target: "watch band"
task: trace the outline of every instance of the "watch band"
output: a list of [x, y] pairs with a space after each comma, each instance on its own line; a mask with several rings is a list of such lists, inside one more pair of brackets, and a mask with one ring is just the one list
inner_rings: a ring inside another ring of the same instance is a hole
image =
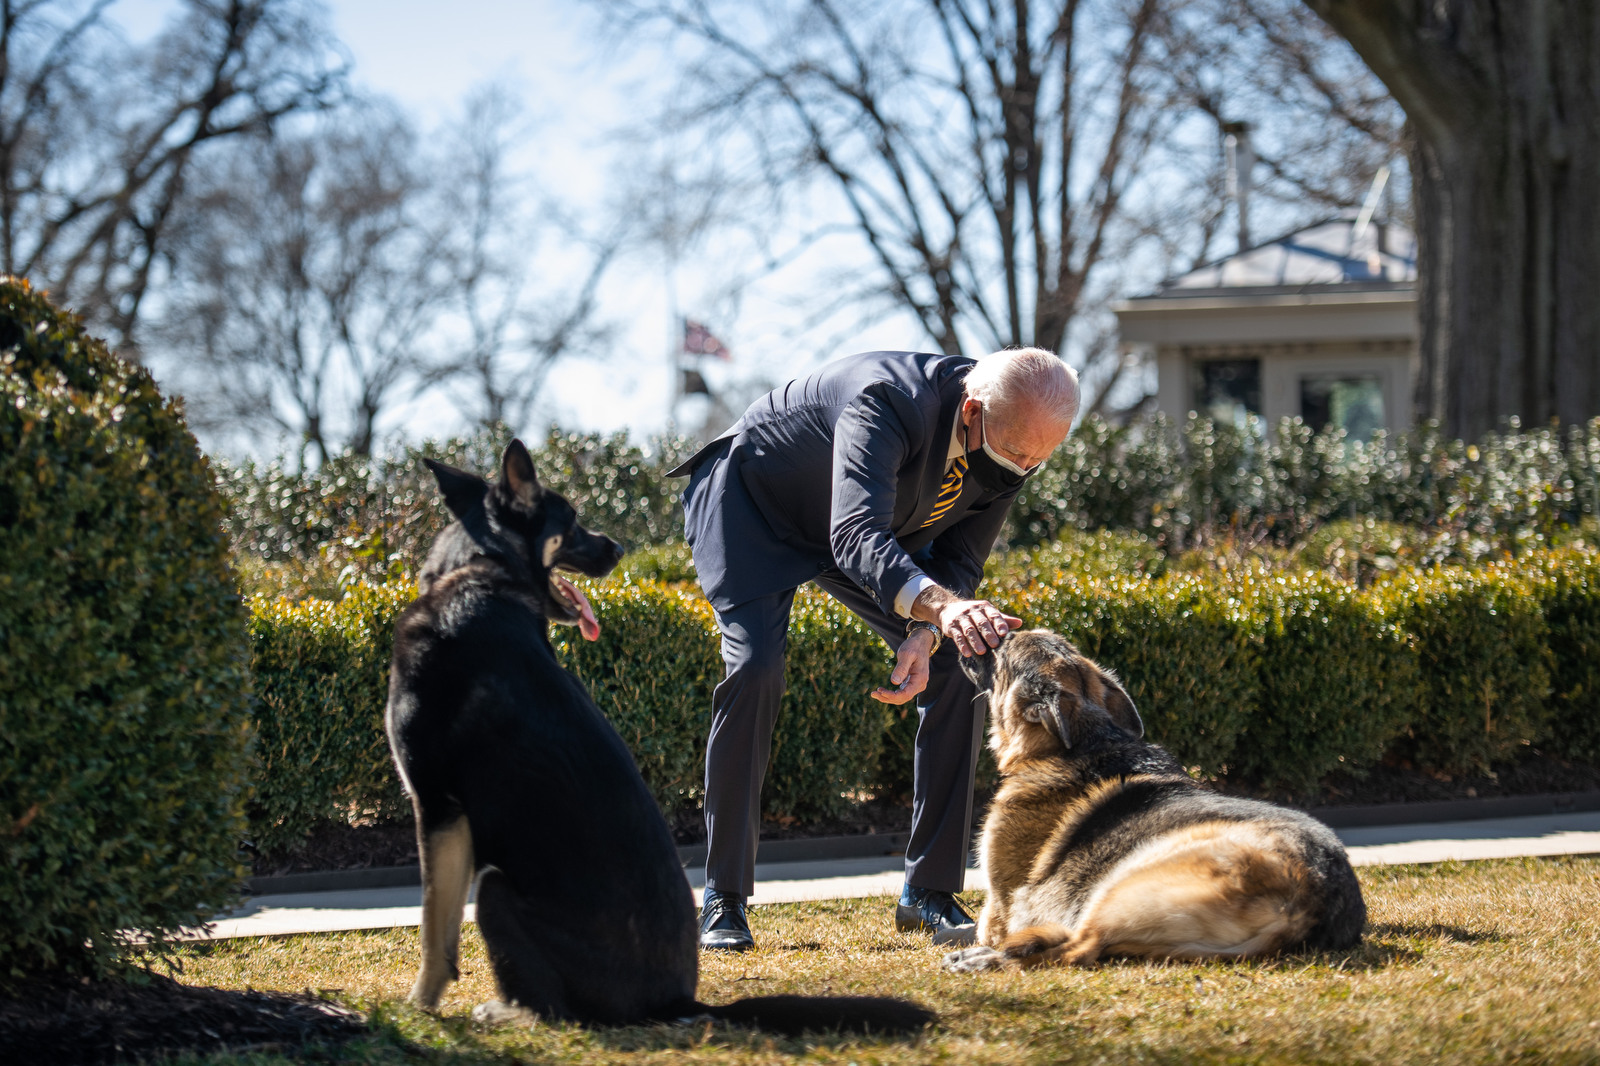
[[930, 654], [937, 651], [944, 639], [943, 633], [936, 623], [912, 618], [907, 624], [906, 631], [908, 636], [913, 632], [920, 629], [932, 632], [934, 636], [934, 644]]

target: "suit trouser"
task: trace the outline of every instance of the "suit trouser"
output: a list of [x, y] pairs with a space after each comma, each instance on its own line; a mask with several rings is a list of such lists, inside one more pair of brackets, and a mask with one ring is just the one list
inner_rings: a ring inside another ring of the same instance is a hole
[[[787, 628], [795, 591], [791, 589], [743, 603], [717, 615], [726, 675], [713, 694], [713, 713], [706, 758], [707, 887], [744, 896], [752, 894], [760, 817], [760, 792], [769, 759], [773, 727], [783, 693]], [[931, 660], [929, 684], [916, 700], [919, 723], [915, 741], [912, 828], [906, 852], [906, 881], [913, 886], [955, 892], [962, 890], [971, 833], [974, 777], [987, 707], [960, 669], [954, 642], [944, 641]], [[896, 651], [905, 637], [905, 620], [885, 614], [867, 593], [834, 569], [817, 576], [816, 583], [859, 616]], [[864, 693], [839, 693], [839, 699], [871, 698]]]

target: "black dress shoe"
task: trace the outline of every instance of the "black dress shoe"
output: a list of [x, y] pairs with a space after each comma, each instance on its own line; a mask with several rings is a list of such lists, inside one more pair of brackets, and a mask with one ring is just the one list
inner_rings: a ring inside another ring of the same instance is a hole
[[746, 906], [744, 897], [707, 888], [704, 892], [702, 912], [700, 922], [700, 945], [702, 949], [740, 952], [752, 949], [754, 944], [746, 916]]
[[976, 939], [976, 922], [950, 892], [922, 888], [906, 885], [896, 908], [896, 927], [899, 932], [928, 931], [933, 933], [933, 943], [943, 945], [962, 945], [974, 943]]

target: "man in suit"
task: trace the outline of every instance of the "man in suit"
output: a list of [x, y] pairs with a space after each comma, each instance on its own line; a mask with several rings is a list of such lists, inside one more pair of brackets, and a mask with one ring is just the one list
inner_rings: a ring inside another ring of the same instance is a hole
[[872, 695], [891, 704], [917, 699], [912, 828], [906, 855], [906, 881], [896, 915], [898, 928], [931, 930], [941, 944], [969, 940], [976, 927], [953, 895], [961, 890], [971, 832], [973, 779], [986, 711], [958, 667], [958, 654], [983, 654], [1020, 620], [973, 596], [1009, 505], [1024, 481], [1066, 437], [1080, 402], [1075, 375], [1054, 354], [1038, 349], [1015, 349], [982, 358], [905, 352], [871, 352], [838, 360], [761, 398], [724, 434], [671, 473], [691, 478], [684, 494], [686, 529], [700, 583], [716, 613], [727, 675], [715, 690], [706, 762], [707, 868], [700, 941], [706, 949], [743, 950], [753, 946], [744, 904], [751, 892], [759, 825], [759, 795], [783, 689], [787, 620], [797, 587], [811, 580], [854, 611], [897, 652], [890, 684]]

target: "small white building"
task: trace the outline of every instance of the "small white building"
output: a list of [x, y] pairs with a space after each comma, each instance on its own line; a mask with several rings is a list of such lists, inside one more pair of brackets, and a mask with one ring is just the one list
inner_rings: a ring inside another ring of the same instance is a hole
[[1398, 433], [1411, 425], [1413, 389], [1419, 366], [1416, 290], [1416, 240], [1411, 230], [1391, 222], [1358, 225], [1353, 217], [1319, 223], [1204, 266], [1162, 284], [1155, 292], [1115, 305], [1122, 345], [1151, 355], [1158, 372], [1157, 409], [1179, 421], [1193, 410], [1224, 421], [1242, 421], [1247, 413], [1261, 416], [1272, 426], [1283, 416], [1299, 416], [1317, 430], [1333, 422], [1355, 439], [1366, 439], [1379, 427]]

